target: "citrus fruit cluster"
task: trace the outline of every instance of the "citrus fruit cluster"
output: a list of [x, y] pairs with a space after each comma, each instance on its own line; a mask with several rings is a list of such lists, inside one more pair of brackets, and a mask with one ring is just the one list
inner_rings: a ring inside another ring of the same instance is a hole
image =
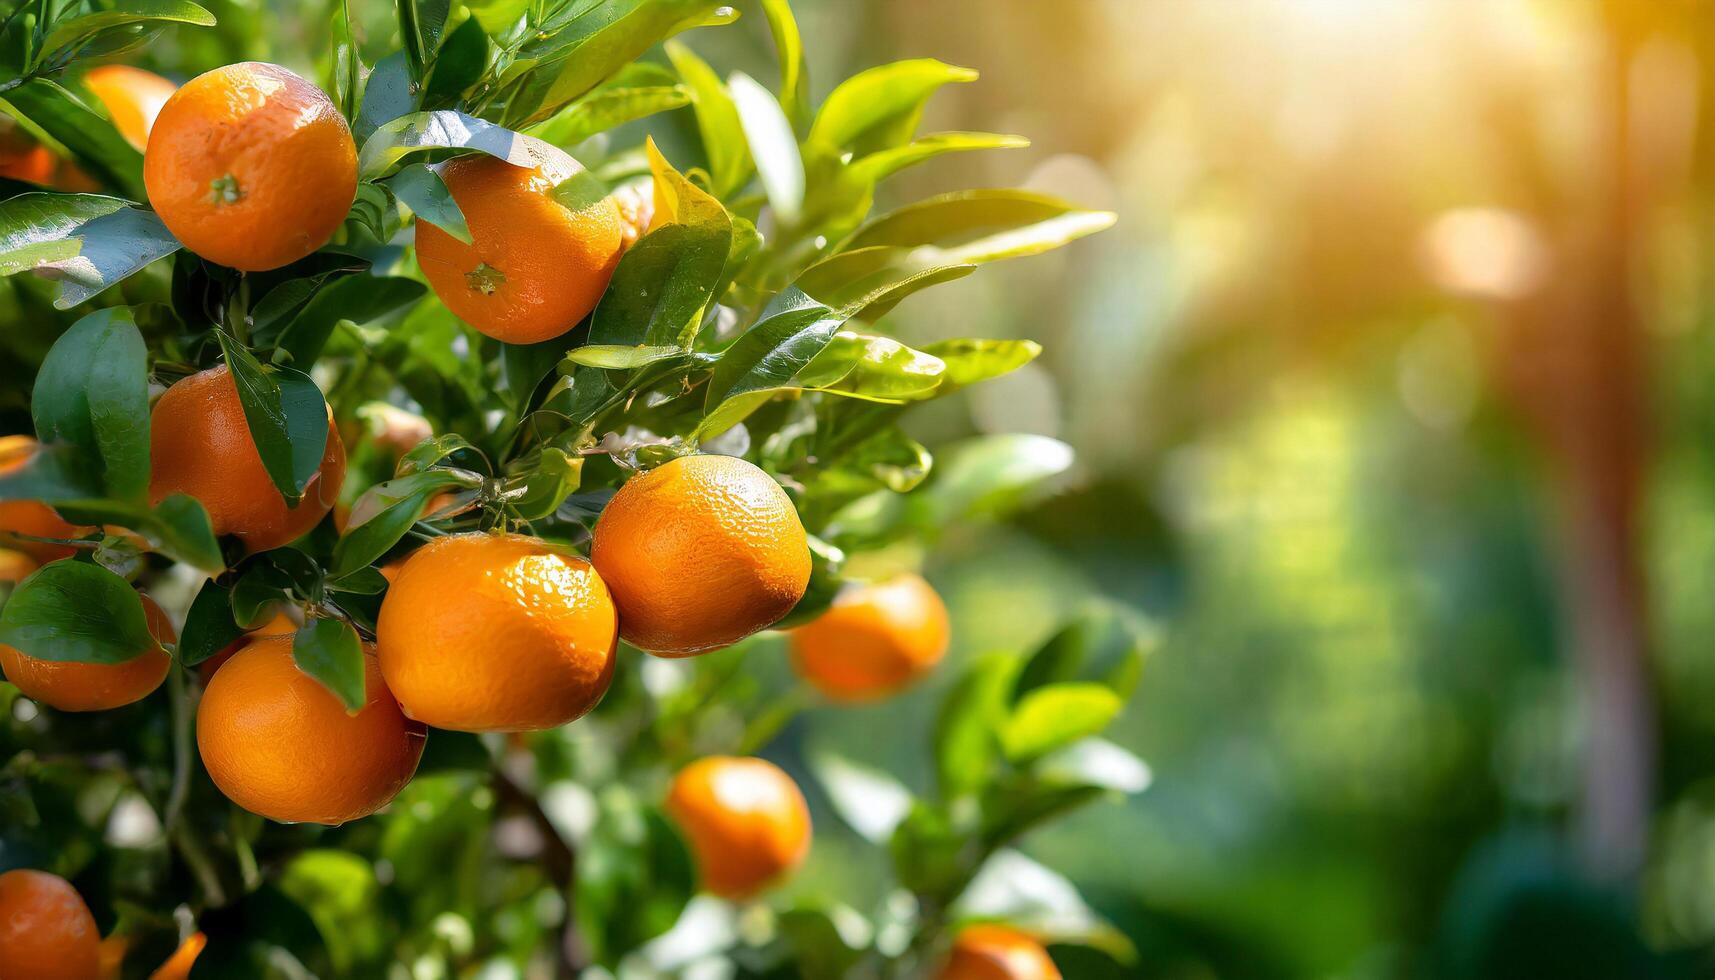
[[[295, 619], [276, 620], [209, 660], [195, 727], [202, 760], [214, 783], [238, 805], [277, 821], [337, 824], [371, 814], [389, 802], [413, 778], [430, 726], [465, 732], [526, 732], [561, 726], [592, 710], [613, 681], [619, 638], [657, 657], [687, 657], [728, 646], [780, 621], [804, 598], [812, 572], [807, 535], [790, 498], [774, 478], [743, 458], [688, 454], [631, 477], [617, 490], [593, 529], [589, 560], [535, 537], [475, 531], [438, 537], [393, 568], [372, 641], [364, 645], [363, 703], [352, 711], [294, 660]], [[182, 244], [207, 260], [250, 273], [280, 268], [327, 244], [353, 203], [359, 168], [351, 131], [332, 101], [316, 86], [278, 65], [243, 63], [204, 73], [168, 95], [145, 73], [87, 79], [127, 137], [145, 145], [144, 177], [151, 206]], [[417, 225], [416, 255], [425, 277], [446, 306], [480, 332], [509, 343], [537, 343], [563, 334], [595, 308], [623, 251], [649, 223], [653, 201], [583, 192], [575, 163], [548, 162], [529, 168], [478, 155], [448, 162], [441, 175], [470, 226], [470, 245], [423, 221]], [[150, 502], [185, 493], [202, 503], [214, 531], [253, 553], [282, 547], [310, 532], [333, 510], [346, 474], [346, 449], [331, 411], [319, 466], [294, 504], [275, 487], [253, 439], [233, 374], [225, 364], [180, 378], [159, 397], [150, 416]], [[790, 776], [760, 759], [716, 757], [697, 761], [677, 773], [666, 806], [687, 837], [708, 891], [734, 899], [752, 895], [802, 862], [810, 842], [809, 809]], [[918, 576], [904, 576], [844, 591], [824, 615], [790, 634], [791, 660], [801, 677], [833, 701], [871, 701], [897, 692], [931, 670], [948, 648], [948, 614], [934, 590]], [[158, 688], [171, 666], [172, 624], [151, 598], [142, 598], [154, 647], [118, 664], [57, 663], [0, 646], [0, 669], [27, 695], [62, 711], [103, 710], [134, 702]], [[74, 526], [40, 501], [0, 503], [0, 538], [13, 547], [0, 572], [15, 581], [41, 562], [65, 559], [92, 529]], [[0, 473], [23, 464], [35, 447], [27, 437], [0, 438]]]

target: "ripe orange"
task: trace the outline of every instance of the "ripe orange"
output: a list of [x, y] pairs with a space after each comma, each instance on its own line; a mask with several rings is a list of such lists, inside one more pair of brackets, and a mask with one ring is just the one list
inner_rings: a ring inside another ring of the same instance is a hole
[[717, 756], [697, 760], [684, 768], [674, 778], [664, 807], [686, 837], [704, 888], [715, 895], [736, 900], [752, 896], [802, 863], [808, 852], [811, 839], [810, 815], [803, 796], [793, 779], [773, 764], [758, 758]]
[[411, 555], [393, 577], [377, 623], [380, 668], [407, 715], [439, 728], [481, 732], [532, 731], [555, 727], [582, 716], [597, 704], [611, 683], [615, 663], [616, 613], [607, 589], [588, 561], [561, 553], [533, 537], [468, 533], [440, 537]]
[[299, 623], [282, 611], [255, 630], [243, 634], [196, 667], [200, 678], [205, 687], [220, 667], [241, 649], [254, 639], [272, 636], [293, 636], [299, 627]]
[[158, 399], [151, 416], [151, 502], [156, 503], [174, 493], [186, 493], [198, 499], [207, 510], [216, 535], [235, 534], [252, 553], [284, 546], [312, 529], [332, 508], [345, 474], [346, 452], [330, 417], [327, 443], [319, 472], [310, 479], [297, 506], [289, 508], [268, 474], [247, 428], [237, 389], [225, 364], [179, 380]]
[[197, 715], [197, 740], [203, 763], [220, 791], [240, 806], [272, 820], [336, 825], [371, 814], [392, 800], [413, 776], [425, 744], [425, 728], [402, 715], [369, 648], [365, 657], [366, 704], [352, 716], [336, 696], [294, 664], [290, 635], [255, 638], [217, 670], [204, 693]]
[[176, 90], [174, 83], [149, 71], [125, 65], [104, 65], [88, 71], [82, 78], [83, 85], [102, 103], [115, 127], [125, 139], [139, 150], [144, 149], [153, 123], [163, 107]]
[[0, 583], [16, 584], [20, 582], [38, 567], [37, 563], [25, 553], [8, 549], [0, 549]]
[[949, 642], [949, 615], [936, 591], [918, 575], [906, 574], [884, 582], [869, 584], [843, 591], [825, 613], [809, 623], [790, 632], [793, 665], [798, 674], [829, 698], [840, 701], [872, 700], [894, 694], [933, 668], [943, 657]]
[[343, 222], [356, 195], [357, 155], [350, 130], [334, 103], [312, 83], [277, 65], [249, 62], [217, 68], [188, 81], [165, 102], [148, 137], [143, 174], [149, 202], [169, 229], [189, 250], [211, 261], [244, 271], [268, 271], [300, 259], [324, 245]]
[[200, 931], [194, 933], [184, 941], [166, 962], [150, 974], [149, 980], [188, 980], [193, 965], [207, 943], [207, 936]]
[[[32, 500], [0, 500], [0, 543], [23, 552], [42, 563], [69, 557], [78, 550], [70, 546], [30, 540], [13, 535], [69, 539], [89, 534], [90, 528], [74, 526], [62, 518], [48, 505]], [[0, 476], [12, 473], [26, 464], [38, 445], [33, 437], [26, 435], [0, 436]]]
[[682, 456], [627, 481], [607, 505], [593, 532], [592, 560], [613, 594], [620, 613], [621, 636], [639, 648], [662, 655], [688, 655], [728, 645], [778, 621], [804, 596], [812, 566], [805, 532], [789, 497], [767, 473], [743, 459], [714, 455]]
[[92, 980], [100, 974], [100, 937], [91, 912], [71, 883], [56, 875], [36, 870], [12, 870], [0, 875], [0, 977], [34, 980]]
[[[107, 710], [136, 702], [154, 691], [164, 679], [171, 664], [171, 658], [161, 649], [149, 650], [120, 663], [110, 664], [50, 661], [36, 658], [0, 643], [0, 667], [6, 678], [29, 698], [63, 711], [74, 712]], [[149, 596], [141, 596], [148, 630], [162, 644], [176, 642], [176, 631], [164, 612]]]
[[571, 208], [552, 197], [552, 187], [579, 172], [546, 162], [535, 168], [522, 168], [485, 155], [458, 158], [445, 165], [442, 176], [465, 218], [474, 243], [468, 246], [428, 222], [416, 222], [416, 258], [435, 292], [452, 312], [483, 334], [508, 343], [527, 344], [548, 340], [567, 332], [595, 307], [615, 269], [624, 245], [620, 213], [611, 198], [601, 197]]
[[124, 958], [129, 948], [129, 938], [122, 934], [113, 934], [101, 940], [98, 950], [100, 980], [121, 980]]
[[950, 956], [938, 976], [938, 980], [1060, 980], [1061, 973], [1042, 946], [1031, 937], [1015, 929], [998, 925], [983, 924], [966, 927], [959, 933]]

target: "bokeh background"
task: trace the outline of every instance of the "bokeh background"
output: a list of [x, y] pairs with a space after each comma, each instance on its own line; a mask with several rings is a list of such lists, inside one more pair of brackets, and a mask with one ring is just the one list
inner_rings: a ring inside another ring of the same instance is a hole
[[[1031, 148], [947, 157], [898, 178], [880, 208], [963, 186], [1028, 186], [1119, 213], [1117, 228], [1049, 255], [989, 269], [906, 302], [889, 319], [902, 338], [1035, 337], [1047, 352], [1027, 370], [912, 416], [911, 430], [930, 446], [973, 433], [1024, 431], [1059, 437], [1077, 450], [1076, 468], [1056, 493], [1001, 525], [955, 529], [926, 566], [955, 615], [955, 649], [938, 678], [892, 703], [805, 713], [768, 753], [797, 771], [818, 751], [835, 751], [925, 787], [932, 710], [959, 661], [994, 650], [1029, 650], [1088, 608], [1114, 608], [1159, 639], [1115, 739], [1150, 762], [1154, 784], [1126, 803], [1093, 808], [1026, 842], [1023, 850], [1063, 873], [1140, 948], [1135, 968], [1063, 949], [1069, 976], [1171, 978], [1636, 977], [1708, 975], [1715, 963], [1715, 366], [1710, 268], [1715, 6], [1696, 0], [932, 0], [796, 0], [818, 100], [834, 80], [882, 60], [930, 56], [980, 70], [982, 79], [937, 95], [922, 128], [1020, 132]], [[297, 62], [327, 45], [324, 4], [223, 0], [214, 32], [170, 31], [138, 60], [176, 79], [234, 56]], [[818, 796], [818, 846], [802, 884], [865, 906], [886, 887], [873, 851], [847, 840]], [[761, 17], [692, 37], [715, 68], [771, 78], [775, 56]], [[391, 4], [354, 4], [383, 48]], [[665, 140], [694, 126], [687, 110], [648, 122]]]

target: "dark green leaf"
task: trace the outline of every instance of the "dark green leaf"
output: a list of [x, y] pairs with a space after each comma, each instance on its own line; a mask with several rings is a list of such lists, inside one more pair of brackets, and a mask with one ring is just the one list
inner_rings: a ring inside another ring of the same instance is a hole
[[64, 560], [45, 565], [19, 583], [0, 612], [0, 641], [36, 659], [60, 662], [115, 664], [161, 648], [148, 629], [141, 600], [128, 582], [97, 564]]
[[568, 496], [576, 491], [580, 484], [583, 461], [581, 457], [568, 456], [564, 451], [550, 447], [542, 450], [528, 468], [522, 482], [523, 493], [509, 503], [521, 519], [532, 521], [542, 519], [552, 514]]
[[[480, 79], [487, 67], [488, 59], [488, 38], [478, 20], [470, 18], [460, 23], [445, 39], [434, 62], [423, 100], [426, 105], [437, 106], [454, 103], [461, 94]], [[446, 3], [442, 0], [442, 13], [444, 17]]]
[[86, 472], [104, 488], [108, 496], [121, 500], [141, 501], [149, 483], [149, 424], [147, 350], [129, 308], [117, 307], [96, 312], [79, 320], [57, 340], [42, 363], [32, 390], [32, 414], [39, 441], [46, 443], [62, 443], [75, 448]]
[[425, 285], [415, 280], [394, 276], [357, 275], [342, 279], [319, 291], [281, 331], [277, 341], [278, 346], [291, 354], [295, 362], [307, 365], [314, 362], [338, 323], [344, 321], [360, 324], [373, 322], [417, 302], [426, 292]]
[[112, 8], [74, 17], [59, 23], [43, 42], [40, 49], [44, 57], [50, 57], [60, 50], [116, 28], [151, 22], [181, 23], [204, 27], [215, 26], [215, 17], [205, 9], [187, 0], [123, 0]]
[[432, 468], [371, 487], [353, 506], [351, 520], [334, 549], [330, 573], [334, 578], [342, 578], [375, 561], [399, 541], [420, 517], [430, 497], [450, 487], [469, 486], [470, 480], [458, 472]]
[[252, 354], [223, 331], [217, 334], [237, 389], [250, 434], [273, 483], [291, 506], [296, 506], [309, 480], [318, 472], [330, 436], [327, 401], [312, 379], [299, 370], [275, 366], [265, 369]]
[[0, 202], [0, 276], [32, 270], [61, 282], [54, 306], [66, 310], [182, 247], [153, 213], [130, 207], [118, 198], [87, 194], [28, 193]]
[[838, 332], [841, 320], [832, 310], [793, 289], [777, 297], [770, 310], [720, 356], [708, 386], [705, 419], [696, 432], [699, 439], [707, 439], [733, 426], [778, 391], [792, 389], [797, 373], [814, 360]]
[[364, 653], [359, 637], [350, 624], [340, 619], [312, 619], [295, 634], [293, 645], [293, 657], [298, 667], [319, 682], [342, 701], [349, 712], [355, 714], [366, 702]]
[[353, 130], [353, 138], [359, 146], [365, 146], [372, 135], [383, 125], [415, 111], [418, 104], [411, 77], [408, 59], [403, 51], [397, 51], [379, 60], [366, 81], [361, 106]]
[[414, 163], [404, 167], [384, 182], [390, 191], [421, 220], [428, 221], [461, 242], [471, 244], [473, 240], [464, 216], [440, 175], [426, 164]]
[[57, 82], [38, 77], [0, 95], [0, 111], [6, 111], [33, 133], [70, 152], [80, 164], [111, 187], [138, 201], [146, 198], [142, 177], [142, 154], [119, 134], [109, 119], [84, 103]]
[[244, 631], [235, 620], [232, 609], [230, 590], [217, 584], [214, 580], [205, 580], [186, 614], [184, 626], [176, 652], [179, 663], [187, 667], [193, 667], [210, 658], [243, 635]]
[[1001, 731], [1009, 720], [1007, 700], [1019, 667], [1018, 657], [992, 653], [974, 660], [943, 700], [935, 728], [936, 757], [941, 791], [946, 798], [953, 798], [975, 791], [989, 780], [999, 754]]

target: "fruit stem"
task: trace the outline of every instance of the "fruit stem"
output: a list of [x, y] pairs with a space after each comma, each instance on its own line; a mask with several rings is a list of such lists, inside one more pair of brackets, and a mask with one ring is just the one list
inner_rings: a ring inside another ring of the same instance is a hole
[[239, 201], [245, 196], [237, 180], [231, 173], [210, 181], [210, 200], [216, 204], [231, 204]]

